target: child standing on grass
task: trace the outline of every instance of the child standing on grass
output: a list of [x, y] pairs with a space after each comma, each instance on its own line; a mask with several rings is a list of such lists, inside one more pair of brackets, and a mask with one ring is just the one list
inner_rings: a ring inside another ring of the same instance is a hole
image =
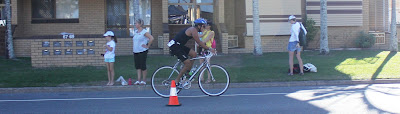
[[115, 53], [115, 49], [117, 40], [112, 31], [108, 31], [103, 35], [107, 41], [106, 45], [103, 45], [103, 48], [104, 46], [106, 51], [104, 55], [104, 60], [106, 64], [107, 68], [108, 76], [109, 83], [108, 81], [107, 86], [112, 86], [114, 83], [114, 71]]

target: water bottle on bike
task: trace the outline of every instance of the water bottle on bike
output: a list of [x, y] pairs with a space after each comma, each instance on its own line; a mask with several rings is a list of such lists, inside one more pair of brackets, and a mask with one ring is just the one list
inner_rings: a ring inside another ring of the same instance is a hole
[[190, 71], [189, 74], [191, 77], [197, 68], [197, 65], [193, 67], [192, 68]]

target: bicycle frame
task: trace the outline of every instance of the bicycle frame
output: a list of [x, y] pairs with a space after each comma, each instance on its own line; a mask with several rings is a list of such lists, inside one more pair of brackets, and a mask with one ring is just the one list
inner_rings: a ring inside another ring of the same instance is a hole
[[[199, 71], [202, 70], [203, 66], [204, 68], [208, 68], [208, 70], [209, 74], [210, 72], [211, 78], [214, 81], [215, 80], [210, 70], [210, 66], [208, 61], [213, 55], [210, 51], [209, 54], [208, 54], [204, 56], [193, 58], [189, 60], [197, 60], [202, 59], [206, 60], [202, 63], [201, 64], [189, 78], [188, 80], [193, 81], [193, 80]], [[178, 59], [174, 66], [173, 65], [173, 69], [176, 69], [177, 71], [177, 67], [180, 66], [178, 65], [182, 63], [183, 65], [183, 62]], [[173, 73], [172, 71], [169, 77], [169, 79], [170, 79]]]

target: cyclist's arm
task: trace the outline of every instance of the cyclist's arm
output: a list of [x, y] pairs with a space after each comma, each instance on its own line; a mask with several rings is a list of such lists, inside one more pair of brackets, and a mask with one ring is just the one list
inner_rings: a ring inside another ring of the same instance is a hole
[[204, 43], [201, 41], [200, 41], [197, 29], [195, 28], [191, 28], [190, 31], [192, 35], [192, 36], [198, 45], [199, 44], [202, 48], [207, 49], [211, 49], [204, 44], [206, 43]]

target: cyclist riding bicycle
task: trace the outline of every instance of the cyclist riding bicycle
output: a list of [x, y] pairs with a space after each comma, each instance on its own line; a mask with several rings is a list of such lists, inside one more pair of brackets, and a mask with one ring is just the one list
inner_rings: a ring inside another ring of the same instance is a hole
[[[211, 50], [210, 51], [214, 54], [216, 50], [212, 48], [206, 46], [206, 44], [201, 41], [200, 41], [198, 32], [203, 32], [207, 23], [204, 19], [200, 18], [194, 21], [195, 26], [186, 28], [179, 32], [168, 44], [170, 51], [170, 53], [176, 56], [179, 60], [183, 62], [184, 66], [182, 70], [179, 73], [176, 79], [175, 78], [175, 82], [180, 82], [180, 80], [184, 73], [186, 73], [193, 65], [194, 60], [190, 60], [188, 56], [195, 58], [197, 54], [194, 50], [187, 47], [184, 45], [188, 42], [187, 41], [193, 38], [196, 42], [198, 44], [205, 49]], [[178, 87], [182, 88], [182, 84], [181, 83], [177, 83]]]

